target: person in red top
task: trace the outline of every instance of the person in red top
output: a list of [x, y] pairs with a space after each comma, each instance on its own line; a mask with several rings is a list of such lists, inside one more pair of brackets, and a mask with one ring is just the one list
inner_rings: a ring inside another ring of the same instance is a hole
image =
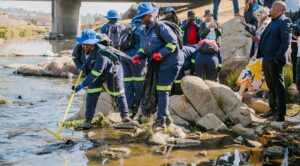
[[189, 45], [193, 45], [198, 43], [199, 40], [197, 34], [197, 25], [193, 23], [192, 22], [189, 26], [189, 29], [187, 38], [187, 42]]
[[181, 28], [183, 32], [184, 31], [183, 41], [183, 45], [190, 46], [194, 46], [192, 45], [198, 44], [199, 40], [200, 40], [198, 34], [197, 36], [198, 29], [199, 31], [200, 25], [204, 22], [199, 18], [197, 18], [194, 11], [190, 10], [187, 15], [188, 15], [188, 19], [184, 20], [181, 24]]

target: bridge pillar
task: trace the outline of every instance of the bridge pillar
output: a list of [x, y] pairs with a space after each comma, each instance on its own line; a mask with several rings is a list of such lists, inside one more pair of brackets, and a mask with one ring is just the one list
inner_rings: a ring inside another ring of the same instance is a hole
[[80, 27], [80, 13], [81, 1], [79, 0], [52, 0], [52, 34], [58, 35], [62, 34], [67, 38], [74, 38], [78, 34]]

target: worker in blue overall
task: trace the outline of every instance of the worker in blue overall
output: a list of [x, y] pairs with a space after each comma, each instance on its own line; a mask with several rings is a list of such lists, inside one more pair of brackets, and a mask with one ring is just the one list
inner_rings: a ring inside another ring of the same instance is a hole
[[[152, 6], [151, 3], [141, 3], [137, 9], [138, 13], [136, 19], [140, 18], [143, 25], [145, 25], [140, 37], [140, 48], [137, 53], [137, 55], [133, 56], [132, 61], [135, 64], [139, 64], [142, 59], [148, 58], [149, 61], [154, 61], [159, 64], [157, 72], [157, 82], [156, 86], [157, 100], [157, 118], [153, 126], [156, 131], [165, 129], [172, 121], [168, 108], [169, 102], [169, 92], [171, 89], [173, 83], [177, 77], [183, 63], [183, 57], [179, 55], [179, 49], [177, 37], [170, 27], [163, 23], [158, 21], [157, 15], [158, 9]], [[159, 26], [160, 36], [157, 35], [154, 27]]]
[[[124, 73], [125, 93], [126, 96], [129, 109], [132, 114], [132, 118], [134, 117], [138, 110], [143, 93], [143, 89], [145, 72], [145, 60], [141, 60], [140, 64], [134, 65], [131, 60], [127, 58], [121, 57], [121, 61], [123, 68]], [[126, 50], [121, 50], [129, 56], [132, 57], [135, 55], [140, 47], [140, 35], [143, 27], [140, 19], [132, 19], [131, 24], [131, 25], [133, 29], [133, 40], [131, 40], [135, 43], [131, 46], [133, 47]]]
[[197, 49], [195, 47], [187, 46], [183, 46], [181, 50], [180, 49], [180, 54], [182, 54], [184, 58], [184, 62], [182, 67], [180, 71], [178, 76], [174, 82], [173, 86], [172, 87], [171, 94], [174, 95], [179, 95], [183, 94], [181, 87], [181, 79], [186, 75], [186, 71], [190, 70], [190, 73], [193, 74], [194, 72], [195, 57], [197, 53]]
[[108, 15], [104, 17], [110, 20], [102, 27], [100, 32], [107, 35], [111, 40], [114, 48], [115, 47], [116, 49], [120, 49], [119, 42], [122, 34], [123, 33], [121, 32], [125, 30], [125, 26], [123, 24], [119, 24], [118, 21], [121, 18], [116, 10], [109, 10], [107, 14]]
[[128, 113], [128, 108], [126, 98], [124, 94], [123, 79], [123, 74], [122, 67], [118, 61], [113, 61], [109, 58], [107, 56], [103, 56], [105, 51], [106, 47], [100, 44], [97, 44], [99, 41], [96, 36], [96, 32], [91, 29], [87, 29], [82, 32], [81, 37], [77, 37], [77, 44], [73, 51], [72, 57], [77, 69], [83, 71], [86, 77], [80, 84], [75, 87], [75, 92], [78, 92], [84, 88], [87, 87], [86, 107], [85, 120], [83, 123], [78, 126], [78, 128], [83, 129], [89, 129], [92, 127], [91, 122], [93, 118], [100, 93], [104, 90], [114, 98], [115, 102], [119, 109], [121, 113], [121, 117], [123, 122], [129, 122], [130, 120]]

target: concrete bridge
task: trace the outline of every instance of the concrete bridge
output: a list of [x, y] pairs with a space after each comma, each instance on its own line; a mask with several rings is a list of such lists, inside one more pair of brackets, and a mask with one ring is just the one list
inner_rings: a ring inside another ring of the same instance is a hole
[[210, 0], [157, 0], [106, 0], [16, 0], [19, 1], [51, 1], [52, 3], [52, 35], [62, 34], [67, 38], [71, 38], [75, 37], [80, 30], [80, 12], [81, 2], [153, 2], [168, 3], [172, 2], [173, 3], [188, 3], [186, 2], [194, 3], [198, 3], [204, 1], [212, 1]]

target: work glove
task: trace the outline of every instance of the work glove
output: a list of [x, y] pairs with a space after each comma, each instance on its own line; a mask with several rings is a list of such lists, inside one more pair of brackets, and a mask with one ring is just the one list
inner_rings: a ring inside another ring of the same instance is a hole
[[163, 59], [162, 55], [159, 53], [154, 53], [153, 55], [153, 59], [156, 61], [161, 62]]
[[140, 64], [141, 58], [137, 55], [136, 55], [132, 57], [132, 63], [136, 65]]
[[79, 85], [75, 87], [75, 85], [72, 86], [72, 90], [75, 90], [75, 94], [76, 93], [83, 89], [84, 88], [82, 84], [79, 84]]

